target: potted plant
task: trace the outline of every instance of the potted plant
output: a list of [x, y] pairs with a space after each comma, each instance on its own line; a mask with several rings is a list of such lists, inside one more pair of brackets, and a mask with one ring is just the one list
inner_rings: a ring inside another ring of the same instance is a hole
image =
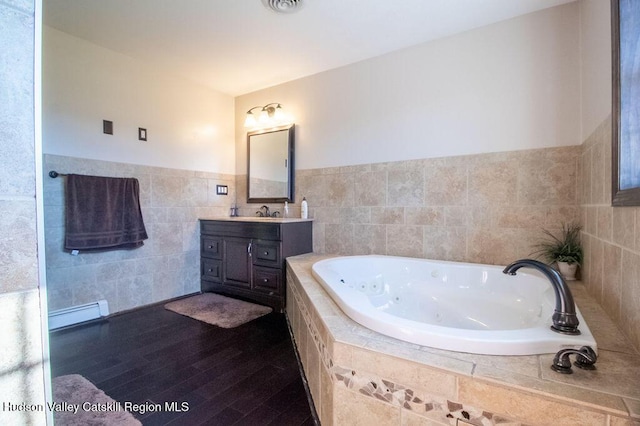
[[580, 234], [581, 226], [575, 223], [566, 224], [562, 223], [562, 231], [559, 237], [544, 228], [543, 231], [546, 235], [545, 239], [534, 246], [537, 250], [532, 253], [538, 257], [543, 259], [550, 264], [556, 263], [559, 271], [565, 280], [576, 280], [575, 276], [578, 266], [582, 265], [583, 256], [583, 252], [580, 240]]

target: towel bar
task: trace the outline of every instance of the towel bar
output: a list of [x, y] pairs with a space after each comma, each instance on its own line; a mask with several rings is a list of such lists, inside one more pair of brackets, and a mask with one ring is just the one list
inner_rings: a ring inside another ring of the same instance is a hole
[[67, 176], [67, 174], [59, 173], [55, 171], [51, 171], [48, 173], [49, 177], [53, 178], [57, 178], [59, 176]]

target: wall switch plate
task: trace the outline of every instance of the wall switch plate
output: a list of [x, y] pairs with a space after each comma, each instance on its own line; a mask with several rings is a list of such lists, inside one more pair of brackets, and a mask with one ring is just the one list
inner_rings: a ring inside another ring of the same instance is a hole
[[216, 194], [219, 195], [228, 195], [228, 186], [226, 185], [216, 185]]
[[143, 128], [138, 128], [138, 139], [141, 141], [147, 141], [147, 130]]
[[106, 134], [113, 135], [113, 122], [108, 120], [103, 120], [103, 133]]

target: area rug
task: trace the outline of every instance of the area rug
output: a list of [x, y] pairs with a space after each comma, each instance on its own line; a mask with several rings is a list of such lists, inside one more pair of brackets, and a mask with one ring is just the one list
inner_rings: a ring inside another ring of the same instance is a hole
[[84, 426], [88, 425], [115, 426], [138, 426], [142, 423], [134, 418], [132, 414], [125, 410], [122, 404], [115, 401], [82, 376], [76, 374], [57, 377], [53, 379], [53, 411], [55, 424], [59, 426]]
[[224, 328], [233, 328], [272, 312], [272, 308], [235, 299], [212, 293], [204, 293], [202, 294], [171, 302], [165, 305], [165, 308], [174, 312], [214, 325]]

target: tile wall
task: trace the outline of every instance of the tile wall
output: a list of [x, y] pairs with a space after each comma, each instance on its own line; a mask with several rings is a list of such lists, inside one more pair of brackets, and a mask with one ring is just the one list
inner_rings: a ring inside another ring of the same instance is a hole
[[[200, 287], [199, 260], [199, 227], [198, 218], [229, 215], [229, 206], [235, 201], [235, 177], [230, 175], [127, 164], [52, 155], [44, 155], [44, 195], [48, 294], [50, 311], [104, 299], [108, 301], [110, 313], [116, 312], [199, 291]], [[47, 175], [51, 169], [59, 172], [118, 177], [136, 177], [140, 183], [142, 213], [149, 238], [141, 248], [133, 250], [121, 250], [98, 253], [81, 253], [75, 257], [63, 250], [64, 228], [64, 178], [51, 179]], [[216, 195], [216, 184], [228, 185], [229, 195]]]
[[[497, 264], [506, 264], [516, 259], [531, 256], [531, 245], [541, 237], [541, 228], [558, 229], [562, 223], [579, 219], [578, 182], [580, 146], [564, 147], [363, 165], [305, 170], [296, 170], [296, 203], [290, 206], [291, 214], [299, 216], [299, 203], [303, 196], [308, 200], [310, 215], [314, 219], [314, 253], [359, 254], [381, 254]], [[257, 205], [246, 205], [246, 176], [239, 176], [237, 183], [241, 215], [254, 215]], [[282, 206], [272, 205], [272, 209], [282, 210]]]
[[[0, 150], [3, 162], [0, 171], [0, 313], [2, 352], [0, 359], [0, 393], [4, 403], [45, 405], [45, 372], [48, 368], [43, 353], [41, 315], [46, 306], [41, 304], [38, 271], [36, 212], [35, 110], [34, 71], [36, 21], [35, 16], [35, 2], [31, 0], [0, 0]], [[0, 424], [44, 424], [47, 415], [42, 411], [11, 410], [0, 408]]]
[[640, 207], [611, 207], [611, 118], [609, 117], [584, 141], [581, 151], [580, 197], [583, 232], [582, 236], [585, 249], [585, 266], [583, 272], [583, 280], [589, 290], [630, 339], [636, 348], [640, 349]]

